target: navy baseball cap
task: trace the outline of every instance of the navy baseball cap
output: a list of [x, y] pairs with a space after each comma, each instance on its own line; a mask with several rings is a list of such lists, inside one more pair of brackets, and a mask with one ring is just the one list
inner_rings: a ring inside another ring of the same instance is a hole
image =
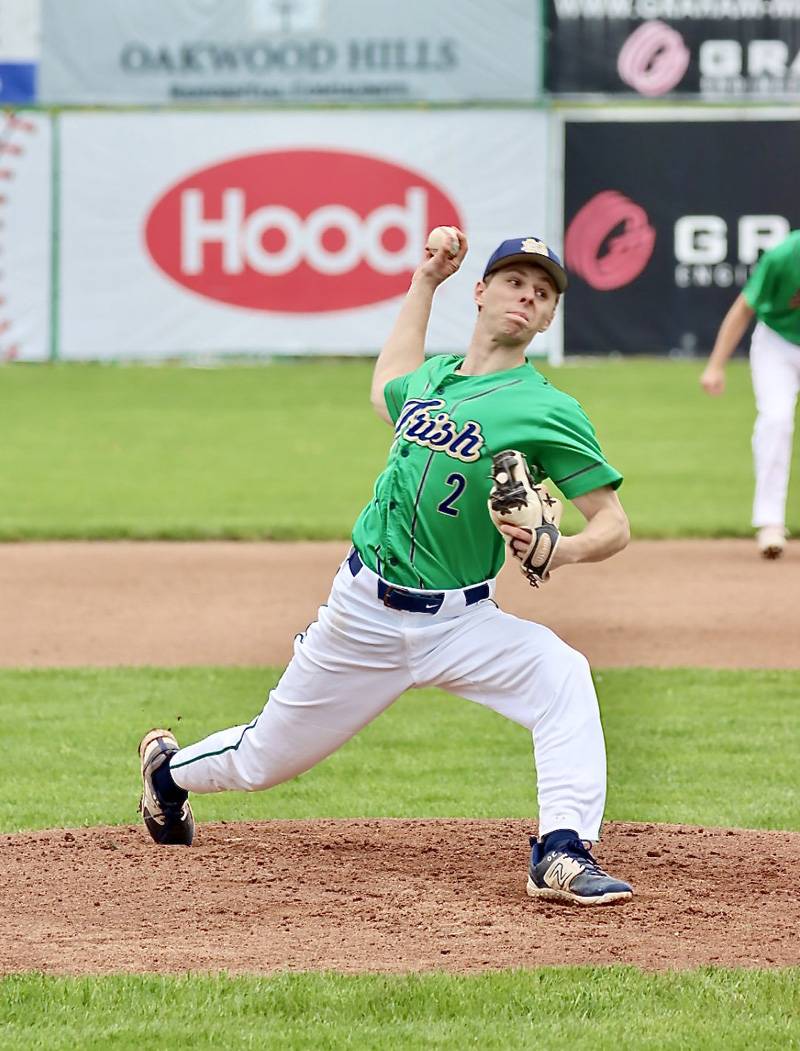
[[490, 274], [499, 269], [517, 263], [527, 263], [539, 266], [548, 272], [554, 281], [559, 293], [563, 293], [568, 285], [567, 275], [559, 256], [543, 241], [533, 236], [509, 239], [502, 242], [490, 256], [483, 274], [484, 279]]

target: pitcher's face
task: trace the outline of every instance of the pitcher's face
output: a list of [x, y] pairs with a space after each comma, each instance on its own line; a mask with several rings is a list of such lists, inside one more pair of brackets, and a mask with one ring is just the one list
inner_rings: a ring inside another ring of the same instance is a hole
[[555, 313], [559, 297], [550, 275], [542, 268], [534, 264], [516, 263], [492, 273], [486, 282], [478, 282], [475, 292], [475, 302], [480, 307], [479, 324], [497, 341], [504, 344], [529, 343], [537, 333], [544, 331], [549, 327]]

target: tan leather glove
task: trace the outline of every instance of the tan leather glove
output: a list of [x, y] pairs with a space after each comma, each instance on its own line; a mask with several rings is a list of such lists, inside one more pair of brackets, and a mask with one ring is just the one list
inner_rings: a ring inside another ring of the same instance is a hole
[[532, 586], [537, 587], [548, 579], [548, 569], [561, 535], [559, 525], [563, 509], [562, 502], [553, 497], [544, 485], [534, 483], [524, 454], [516, 450], [503, 450], [492, 457], [492, 486], [488, 501], [489, 513], [498, 530], [503, 523], [511, 523], [531, 532], [531, 541], [527, 550], [518, 557], [521, 569]]

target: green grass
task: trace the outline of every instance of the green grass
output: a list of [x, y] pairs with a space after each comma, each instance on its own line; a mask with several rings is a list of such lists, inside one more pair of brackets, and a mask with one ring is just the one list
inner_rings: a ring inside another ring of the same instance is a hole
[[[386, 454], [390, 434], [367, 404], [371, 363], [323, 361], [206, 370], [181, 367], [13, 366], [0, 369], [0, 538], [344, 538], [365, 501]], [[779, 1048], [800, 1046], [800, 971], [705, 971], [648, 975], [629, 968], [553, 969], [462, 978], [440, 974], [399, 977], [296, 974], [262, 978], [197, 975], [67, 979], [30, 975], [0, 978], [0, 1048], [139, 1048], [153, 1044], [181, 1048], [542, 1048]], [[798, 754], [800, 673], [632, 670], [597, 672], [609, 754], [608, 818], [800, 830], [800, 809], [786, 757]], [[260, 708], [277, 670], [196, 668], [0, 672], [0, 732], [5, 750], [0, 788], [0, 830], [135, 822], [138, 791], [136, 743], [144, 728], [167, 721], [185, 741], [250, 717]], [[434, 690], [410, 694], [318, 768], [265, 794], [197, 797], [198, 820], [379, 816], [534, 817], [534, 783], [528, 734], [497, 716]], [[581, 401], [596, 425], [607, 455], [627, 476], [622, 494], [636, 536], [749, 535], [751, 392], [745, 363], [731, 365], [728, 396], [713, 402], [698, 391], [699, 362], [590, 362], [542, 372]], [[790, 492], [790, 529], [800, 531], [797, 477]]]
[[[344, 538], [371, 494], [373, 481], [385, 462], [391, 431], [374, 414], [367, 401], [372, 361], [309, 361], [202, 369], [174, 366], [41, 365], [0, 367], [0, 540], [31, 538]], [[749, 535], [752, 468], [749, 441], [754, 409], [746, 363], [737, 361], [729, 367], [729, 391], [723, 399], [707, 399], [698, 386], [701, 362], [639, 360], [582, 363], [558, 369], [540, 366], [553, 382], [578, 398], [595, 423], [607, 456], [627, 477], [621, 493], [637, 537]], [[790, 529], [800, 530], [800, 483], [795, 479], [790, 495]], [[564, 524], [572, 530], [580, 520], [572, 508]]]
[[[209, 975], [60, 978], [31, 974], [0, 977], [0, 1046], [3, 1050], [140, 1049], [151, 1043], [177, 1048], [330, 1049], [515, 1049], [566, 1045], [575, 1051], [766, 1049], [800, 1046], [800, 970], [703, 970], [654, 974], [616, 967], [497, 972], [465, 977], [437, 973], [403, 976], [285, 973], [269, 977]], [[796, 709], [800, 672], [625, 669], [597, 672], [609, 754], [608, 818], [800, 829], [800, 809], [786, 757], [797, 754], [800, 738]], [[3, 776], [0, 780], [0, 830], [135, 822], [138, 791], [136, 744], [141, 731], [154, 723], [169, 722], [185, 742], [226, 724], [248, 719], [259, 707], [278, 671], [252, 668], [142, 669], [0, 671], [0, 735], [4, 743]], [[410, 693], [327, 761], [298, 779], [264, 793], [194, 797], [198, 820], [349, 816], [533, 817], [534, 790], [529, 737], [523, 729], [463, 700], [432, 690]]]
[[[388, 446], [389, 430], [368, 408], [369, 370], [366, 364], [345, 365], [322, 361], [291, 366], [206, 369], [174, 367], [54, 366], [0, 369], [0, 539], [59, 537], [274, 538], [347, 536], [356, 509], [370, 497], [365, 482], [379, 470]], [[307, 512], [313, 497], [314, 515]]]
[[[800, 751], [800, 722], [797, 718], [800, 672], [625, 669], [596, 673], [609, 754], [608, 820], [685, 822], [706, 825], [800, 829], [800, 800], [785, 758]], [[171, 725], [185, 744], [223, 727], [249, 721], [259, 710], [278, 672], [266, 668], [0, 671], [0, 737], [4, 743], [3, 775], [0, 781], [0, 831], [137, 822], [138, 782], [136, 748], [140, 735], [152, 725]], [[530, 738], [525, 730], [476, 705], [433, 689], [410, 693], [325, 762], [295, 780], [263, 793], [196, 796], [194, 809], [199, 820], [337, 817], [534, 817], [535, 790]]]
[[139, 1049], [150, 1046], [201, 1049], [348, 1049], [379, 1051], [410, 1049], [477, 1048], [481, 1051], [557, 1047], [591, 1051], [649, 1048], [654, 1051], [783, 1049], [800, 1045], [800, 969], [762, 972], [707, 969], [681, 973], [647, 974], [616, 966], [608, 969], [570, 968], [497, 972], [471, 977], [430, 974], [411, 976], [345, 976], [329, 974], [286, 974], [268, 978], [195, 975], [174, 978], [122, 976], [73, 980], [35, 975], [0, 978], [0, 1043], [5, 1051], [25, 1049]]

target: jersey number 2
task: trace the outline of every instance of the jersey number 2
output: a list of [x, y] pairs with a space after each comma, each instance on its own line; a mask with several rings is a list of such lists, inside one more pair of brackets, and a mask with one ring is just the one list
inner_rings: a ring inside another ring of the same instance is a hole
[[442, 513], [449, 516], [457, 517], [460, 511], [453, 506], [462, 494], [466, 486], [466, 480], [464, 476], [455, 472], [449, 475], [446, 480], [447, 485], [453, 486], [453, 492], [448, 495], [438, 506], [437, 510]]

